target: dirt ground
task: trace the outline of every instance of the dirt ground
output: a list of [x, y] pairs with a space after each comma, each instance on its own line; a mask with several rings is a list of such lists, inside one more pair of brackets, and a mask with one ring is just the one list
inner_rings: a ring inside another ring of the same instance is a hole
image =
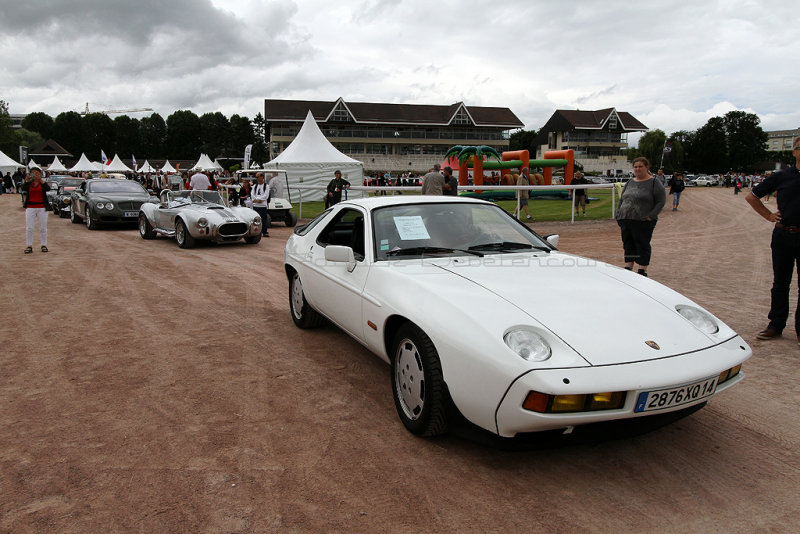
[[[172, 240], [143, 241], [135, 228], [91, 231], [66, 219], [48, 218], [49, 254], [36, 252], [24, 256], [24, 215], [17, 195], [0, 195], [1, 302], [0, 323], [0, 532], [209, 532], [660, 532], [797, 532], [800, 503], [799, 349], [793, 333], [767, 343], [755, 340], [755, 333], [766, 325], [771, 281], [769, 242], [771, 227], [729, 189], [687, 189], [679, 212], [664, 211], [655, 232], [651, 277], [695, 299], [737, 330], [753, 348], [754, 356], [745, 366], [746, 379], [690, 417], [641, 436], [510, 452], [453, 434], [439, 439], [418, 439], [404, 429], [393, 408], [388, 366], [330, 325], [314, 331], [298, 330], [291, 321], [281, 252], [291, 230], [278, 225], [259, 245], [204, 246], [181, 251]], [[560, 233], [562, 250], [620, 264], [622, 251], [614, 221], [582, 221], [532, 225], [540, 233]], [[579, 326], [582, 302], [571, 303]], [[638, 310], [618, 310], [621, 321]]]

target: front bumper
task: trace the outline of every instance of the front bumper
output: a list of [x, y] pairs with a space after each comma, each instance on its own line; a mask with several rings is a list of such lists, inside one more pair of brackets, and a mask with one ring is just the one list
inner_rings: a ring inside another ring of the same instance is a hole
[[[606, 421], [640, 417], [680, 410], [705, 402], [742, 380], [744, 372], [716, 386], [716, 392], [708, 397], [655, 412], [634, 412], [639, 393], [688, 384], [714, 376], [745, 361], [752, 355], [752, 350], [739, 335], [721, 344], [701, 351], [673, 357], [628, 364], [577, 368], [536, 370], [524, 374], [513, 381], [496, 410], [496, 428], [499, 436], [512, 437], [518, 433], [535, 432], [557, 429], [567, 429], [575, 426]], [[540, 413], [527, 410], [521, 406], [530, 391], [562, 395], [625, 391], [626, 399], [622, 409], [569, 413]]]

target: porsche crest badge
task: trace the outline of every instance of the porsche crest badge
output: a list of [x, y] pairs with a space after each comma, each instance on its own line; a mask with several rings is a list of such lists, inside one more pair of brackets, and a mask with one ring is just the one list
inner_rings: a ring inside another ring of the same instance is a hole
[[656, 350], [660, 350], [660, 346], [654, 341], [650, 340], [648, 340], [644, 342], [650, 347]]

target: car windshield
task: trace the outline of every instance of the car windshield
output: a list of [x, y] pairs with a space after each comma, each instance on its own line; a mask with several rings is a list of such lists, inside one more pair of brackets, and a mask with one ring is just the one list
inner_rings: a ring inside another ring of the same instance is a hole
[[66, 189], [74, 188], [80, 185], [84, 180], [82, 179], [71, 178], [67, 178], [63, 180], [58, 184]]
[[146, 193], [142, 186], [137, 182], [126, 180], [114, 180], [104, 179], [99, 181], [95, 181], [89, 184], [88, 191], [94, 193]]
[[194, 204], [214, 204], [225, 205], [218, 191], [204, 190], [183, 190], [185, 191], [174, 192], [173, 199], [176, 201], [183, 198], [187, 199]]
[[375, 243], [375, 256], [378, 261], [396, 258], [411, 258], [436, 255], [473, 255], [482, 256], [486, 254], [519, 252], [532, 249], [550, 251], [551, 247], [534, 233], [497, 206], [477, 203], [428, 203], [383, 207], [373, 211]]

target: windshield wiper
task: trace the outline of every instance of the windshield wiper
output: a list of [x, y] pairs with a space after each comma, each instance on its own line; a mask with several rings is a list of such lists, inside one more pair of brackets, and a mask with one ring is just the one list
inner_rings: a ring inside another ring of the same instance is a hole
[[409, 248], [392, 250], [387, 252], [387, 256], [421, 255], [428, 253], [432, 254], [443, 253], [462, 252], [482, 257], [485, 255], [477, 251], [453, 248], [424, 246], [420, 246], [418, 247], [413, 247]]
[[545, 247], [532, 245], [528, 243], [524, 243], [504, 241], [505, 242], [486, 243], [469, 247], [469, 250], [503, 251], [512, 250], [522, 250], [533, 249], [545, 251], [549, 253], [551, 249]]

